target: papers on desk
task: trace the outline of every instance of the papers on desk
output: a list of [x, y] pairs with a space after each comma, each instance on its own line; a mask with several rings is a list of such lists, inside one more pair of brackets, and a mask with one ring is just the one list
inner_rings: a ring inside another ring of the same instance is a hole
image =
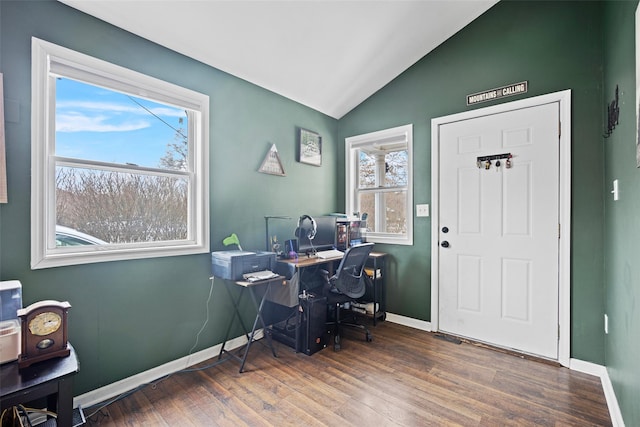
[[246, 281], [251, 282], [255, 282], [269, 279], [278, 277], [278, 274], [275, 273], [269, 270], [265, 270], [261, 271], [248, 273], [243, 274], [243, 277]]

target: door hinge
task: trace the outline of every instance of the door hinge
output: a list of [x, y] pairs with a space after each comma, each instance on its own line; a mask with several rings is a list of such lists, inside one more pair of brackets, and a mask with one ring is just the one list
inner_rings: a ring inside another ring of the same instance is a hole
[[558, 133], [559, 139], [561, 136], [561, 123], [559, 120], [559, 124]]
[[560, 324], [558, 324], [557, 335], [558, 342], [560, 339], [560, 334], [561, 328]]
[[561, 237], [561, 225], [562, 224], [558, 223], [558, 239], [562, 238]]

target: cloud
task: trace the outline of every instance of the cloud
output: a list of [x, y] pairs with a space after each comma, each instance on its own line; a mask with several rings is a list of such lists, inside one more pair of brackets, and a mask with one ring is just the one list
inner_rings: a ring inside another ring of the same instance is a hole
[[113, 117], [101, 115], [90, 116], [82, 113], [74, 112], [56, 114], [56, 131], [69, 133], [74, 132], [121, 132], [132, 131], [151, 127], [150, 121], [145, 120], [128, 120], [112, 123]]
[[70, 110], [93, 111], [97, 111], [104, 114], [115, 113], [124, 113], [149, 116], [149, 111], [158, 116], [165, 117], [185, 117], [184, 111], [176, 108], [166, 107], [147, 107], [148, 111], [138, 105], [133, 104], [127, 105], [121, 103], [71, 100], [63, 101], [58, 99], [56, 106], [58, 110]]
[[115, 102], [108, 102], [77, 100], [58, 100], [56, 106], [56, 131], [69, 133], [76, 132], [128, 132], [151, 127], [159, 119], [153, 116], [166, 117], [184, 117], [184, 111], [174, 108], [161, 106], [149, 107], [148, 111], [136, 104], [126, 104]]

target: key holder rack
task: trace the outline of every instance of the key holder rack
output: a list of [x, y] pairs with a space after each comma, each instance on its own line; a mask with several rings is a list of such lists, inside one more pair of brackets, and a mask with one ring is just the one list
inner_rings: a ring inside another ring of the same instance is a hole
[[484, 156], [477, 157], [477, 164], [478, 168], [483, 168], [486, 170], [490, 169], [493, 163], [491, 162], [495, 161], [496, 168], [498, 168], [502, 165], [501, 160], [506, 159], [505, 166], [508, 169], [512, 167], [511, 159], [513, 158], [512, 153], [505, 153], [501, 154]]

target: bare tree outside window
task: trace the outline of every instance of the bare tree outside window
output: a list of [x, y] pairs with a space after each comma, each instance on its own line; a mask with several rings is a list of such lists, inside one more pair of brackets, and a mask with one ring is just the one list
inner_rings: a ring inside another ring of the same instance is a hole
[[378, 243], [387, 243], [408, 245], [413, 244], [412, 227], [413, 227], [412, 164], [413, 125], [405, 125], [369, 133], [345, 138], [346, 149], [345, 169], [346, 183], [346, 208], [348, 214], [359, 213], [360, 215], [367, 214], [367, 240]]
[[165, 155], [160, 160], [159, 167], [172, 170], [187, 171], [188, 140], [184, 126], [184, 118], [180, 117], [178, 120], [181, 127], [177, 129], [173, 141], [167, 144], [167, 149]]
[[72, 168], [59, 168], [56, 175], [57, 223], [96, 237], [108, 243], [132, 243], [187, 239], [187, 183], [183, 180], [177, 180], [170, 178]]
[[[382, 154], [378, 153], [372, 154], [369, 150], [363, 149], [359, 155], [359, 187], [369, 189], [379, 188], [382, 190], [376, 192], [361, 192], [359, 196], [359, 205], [360, 213], [367, 213], [367, 227], [374, 231], [378, 231], [401, 234], [406, 233], [406, 191], [382, 191], [383, 189], [403, 187], [407, 185], [408, 177], [407, 164], [408, 154], [406, 150], [394, 151]], [[384, 207], [384, 218], [377, 217], [381, 210], [380, 206]]]

